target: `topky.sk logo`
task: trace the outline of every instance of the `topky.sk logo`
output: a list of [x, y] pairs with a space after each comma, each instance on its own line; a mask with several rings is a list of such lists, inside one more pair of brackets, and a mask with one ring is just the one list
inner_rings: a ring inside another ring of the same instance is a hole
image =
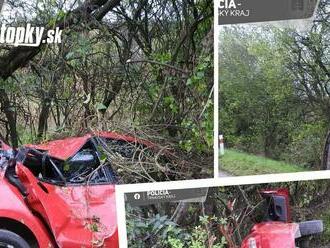
[[[57, 27], [54, 29], [47, 29], [44, 27], [36, 27], [27, 22], [25, 26], [15, 27], [17, 26], [8, 26], [3, 22], [0, 27], [0, 44], [11, 46], [21, 46], [38, 47], [42, 44], [57, 44], [62, 43], [62, 30]], [[5, 0], [0, 0], [0, 15], [7, 15], [3, 11], [4, 3], [5, 5]], [[5, 16], [1, 17], [5, 19]]]

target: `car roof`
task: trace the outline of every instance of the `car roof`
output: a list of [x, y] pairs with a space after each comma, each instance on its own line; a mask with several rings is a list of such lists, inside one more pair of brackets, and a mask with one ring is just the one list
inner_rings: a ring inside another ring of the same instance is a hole
[[38, 150], [45, 151], [52, 157], [61, 160], [67, 160], [73, 156], [88, 142], [90, 138], [95, 137], [100, 137], [129, 142], [142, 144], [150, 148], [156, 147], [152, 142], [151, 142], [133, 137], [134, 136], [125, 135], [114, 132], [109, 132], [103, 131], [101, 132], [96, 132], [79, 137], [71, 137], [59, 140], [50, 141], [40, 144], [34, 145], [30, 144], [24, 146], [27, 147], [34, 148]]

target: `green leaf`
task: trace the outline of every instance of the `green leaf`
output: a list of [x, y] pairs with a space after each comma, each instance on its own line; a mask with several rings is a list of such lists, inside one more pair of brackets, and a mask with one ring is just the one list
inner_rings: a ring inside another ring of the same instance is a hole
[[105, 110], [108, 108], [102, 103], [97, 103], [96, 106], [96, 108], [98, 111]]

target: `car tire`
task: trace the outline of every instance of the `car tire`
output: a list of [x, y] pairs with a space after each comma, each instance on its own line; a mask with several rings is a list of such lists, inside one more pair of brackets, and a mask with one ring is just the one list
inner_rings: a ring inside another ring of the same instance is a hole
[[29, 244], [20, 236], [13, 232], [6, 230], [0, 229], [0, 247], [13, 248], [30, 248]]
[[301, 236], [305, 236], [322, 233], [324, 229], [322, 220], [311, 220], [313, 221], [309, 221], [301, 222], [299, 223], [299, 227], [301, 235]]

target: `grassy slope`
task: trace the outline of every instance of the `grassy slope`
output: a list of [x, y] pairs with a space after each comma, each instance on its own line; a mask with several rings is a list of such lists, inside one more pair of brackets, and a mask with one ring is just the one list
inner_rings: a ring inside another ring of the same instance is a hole
[[276, 161], [259, 156], [252, 155], [245, 153], [233, 150], [227, 149], [225, 151], [225, 155], [220, 157], [220, 170], [223, 170], [229, 173], [229, 174], [242, 176], [245, 175], [252, 175], [274, 173], [285, 173], [294, 172], [307, 171], [307, 169], [300, 166], [279, 161]]

